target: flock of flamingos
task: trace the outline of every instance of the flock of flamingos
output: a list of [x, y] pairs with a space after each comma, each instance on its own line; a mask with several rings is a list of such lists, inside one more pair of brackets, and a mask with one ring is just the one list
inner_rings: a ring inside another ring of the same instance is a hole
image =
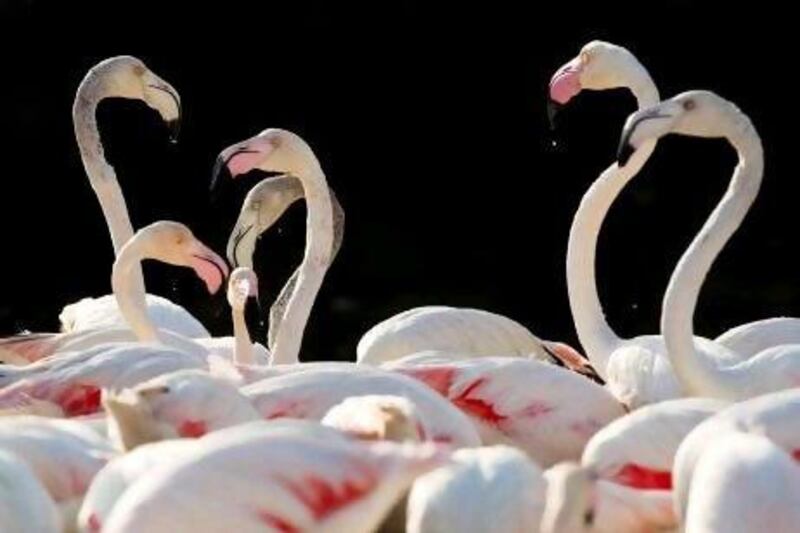
[[[566, 264], [571, 310], [584, 355], [565, 344], [542, 340], [512, 319], [482, 310], [436, 306], [409, 309], [370, 328], [358, 344], [356, 362], [300, 362], [301, 342], [313, 303], [343, 237], [344, 215], [309, 144], [292, 132], [271, 128], [221, 151], [213, 181], [230, 180], [256, 169], [280, 173], [257, 184], [246, 197], [223, 258], [200, 242], [184, 224], [161, 220], [134, 232], [114, 169], [106, 162], [95, 116], [98, 103], [109, 96], [143, 100], [172, 126], [181, 118], [178, 92], [135, 57], [113, 57], [94, 66], [79, 85], [73, 108], [74, 131], [88, 178], [102, 207], [115, 249], [110, 295], [84, 299], [62, 309], [60, 333], [24, 333], [0, 341], [0, 533], [73, 531], [113, 533], [323, 532], [350, 533], [378, 531], [441, 532], [800, 532], [800, 318], [774, 318], [741, 325], [712, 340], [693, 335], [693, 316], [701, 286], [719, 252], [743, 220], [759, 191], [763, 170], [763, 145], [750, 119], [732, 103], [709, 91], [689, 91], [663, 101], [649, 73], [626, 48], [594, 40], [554, 73], [548, 90], [553, 108], [565, 105], [584, 90], [630, 89], [640, 106], [624, 125], [616, 159], [593, 183], [578, 206], [570, 231]], [[739, 156], [729, 187], [675, 268], [664, 298], [660, 333], [620, 339], [604, 318], [595, 279], [596, 246], [603, 219], [620, 191], [639, 173], [662, 135], [727, 138]], [[244, 316], [246, 307], [258, 297], [252, 257], [259, 235], [270, 228], [291, 203], [304, 198], [308, 209], [304, 258], [270, 309], [268, 339], [251, 339]], [[211, 337], [202, 324], [177, 303], [146, 293], [140, 262], [146, 258], [191, 268], [213, 294], [225, 284], [234, 324], [232, 337]]]

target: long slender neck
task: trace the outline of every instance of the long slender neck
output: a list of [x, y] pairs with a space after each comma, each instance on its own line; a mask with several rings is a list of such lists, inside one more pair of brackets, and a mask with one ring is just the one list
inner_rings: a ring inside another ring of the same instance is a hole
[[114, 263], [112, 274], [112, 287], [120, 312], [139, 340], [143, 342], [158, 341], [157, 331], [147, 312], [144, 292], [132, 291], [132, 285], [135, 281], [134, 273], [137, 266], [141, 271], [141, 261], [144, 255], [140, 245], [135, 239], [131, 239], [120, 251]]
[[698, 395], [710, 395], [730, 400], [738, 399], [738, 392], [747, 384], [736, 380], [737, 375], [717, 367], [714, 360], [696, 353], [693, 341], [693, 318], [698, 296], [705, 278], [718, 254], [741, 223], [758, 194], [763, 175], [763, 152], [760, 138], [748, 118], [741, 114], [727, 137], [738, 153], [739, 161], [735, 169], [727, 191], [680, 260], [670, 280], [663, 303], [661, 328], [672, 366], [687, 393]]
[[312, 307], [329, 265], [334, 244], [332, 204], [326, 179], [318, 161], [314, 160], [302, 174], [298, 176], [303, 186], [307, 205], [306, 244], [304, 256], [299, 268], [297, 282], [287, 305], [280, 328], [277, 333], [272, 354], [273, 364], [293, 364], [299, 362], [299, 356], [303, 335]]
[[[81, 84], [73, 106], [73, 120], [75, 133], [81, 156], [87, 176], [100, 204], [114, 247], [116, 256], [128, 240], [133, 237], [133, 230], [123, 194], [113, 168], [106, 160], [96, 121], [96, 111], [99, 101], [110, 95], [105, 94], [97, 75], [90, 74]], [[145, 290], [141, 265], [137, 263], [131, 273], [131, 290], [144, 295]]]
[[[655, 146], [654, 142], [641, 146], [623, 170], [613, 164], [605, 170], [584, 195], [573, 220], [569, 235], [567, 255], [567, 277], [569, 301], [579, 340], [589, 358], [601, 376], [606, 377], [606, 367], [611, 354], [622, 341], [616, 334], [606, 320], [600, 300], [596, 282], [595, 269], [597, 242], [603, 222], [611, 206], [627, 183], [633, 178], [650, 156]], [[643, 67], [639, 66], [633, 71], [636, 75], [632, 76], [628, 86], [636, 98], [640, 109], [649, 107], [659, 102], [658, 90]]]
[[253, 346], [249, 333], [245, 319], [244, 307], [240, 308], [232, 307], [232, 315], [234, 338], [235, 342], [234, 351], [234, 363], [242, 365], [251, 365], [255, 364], [255, 358]]

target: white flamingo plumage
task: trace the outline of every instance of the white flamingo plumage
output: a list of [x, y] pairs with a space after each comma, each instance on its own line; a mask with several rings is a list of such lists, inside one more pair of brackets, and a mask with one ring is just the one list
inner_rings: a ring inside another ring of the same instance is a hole
[[[675, 455], [682, 441], [695, 427], [727, 405], [723, 401], [701, 398], [688, 398], [661, 402], [643, 407], [612, 422], [596, 433], [585, 447], [580, 465], [565, 465], [553, 469], [548, 475], [554, 482], [552, 497], [548, 503], [551, 524], [555, 531], [575, 531], [620, 533], [677, 527], [678, 523], [672, 508], [672, 469]], [[557, 494], [564, 490], [569, 490], [568, 494]], [[586, 516], [592, 517], [587, 524]]]
[[505, 316], [478, 309], [443, 306], [423, 306], [401, 312], [375, 325], [361, 337], [357, 347], [357, 361], [362, 364], [376, 365], [395, 360], [420, 352], [434, 350], [444, 353], [459, 354], [464, 357], [514, 356], [552, 362], [569, 367], [579, 372], [594, 373], [586, 359], [566, 344], [541, 340], [520, 324]]
[[79, 422], [68, 420], [61, 420], [32, 416], [13, 416], [0, 418], [0, 451], [11, 453], [28, 465], [56, 504], [66, 504], [82, 498], [95, 474], [117, 453], [107, 441]]
[[387, 440], [395, 442], [421, 442], [425, 440], [422, 417], [414, 403], [404, 397], [384, 394], [352, 396], [346, 398], [340, 403], [330, 408], [320, 421], [322, 425], [334, 428], [353, 438], [364, 440]]
[[441, 355], [437, 352], [429, 352], [385, 364], [384, 368], [418, 379], [440, 394], [469, 418], [478, 430], [484, 444], [511, 444], [524, 450], [539, 464], [546, 467], [563, 460], [578, 459], [589, 439], [602, 427], [625, 413], [623, 406], [604, 388], [568, 370], [534, 360], [510, 357], [459, 358], [450, 354]]
[[111, 510], [118, 499], [133, 482], [152, 469], [185, 456], [195, 445], [195, 441], [187, 439], [177, 439], [147, 444], [109, 461], [94, 477], [88, 489], [78, 514], [77, 522], [78, 530], [84, 533], [96, 533], [100, 532]]
[[7, 533], [25, 533], [33, 530], [39, 533], [61, 533], [63, 526], [63, 522], [60, 513], [53, 500], [27, 463], [21, 461], [15, 455], [0, 449], [0, 517], [2, 517], [2, 532]]
[[317, 439], [310, 435], [270, 431], [268, 423], [260, 423], [263, 430], [254, 430], [252, 425], [221, 432], [198, 442], [200, 448], [186, 458], [153, 470], [141, 478], [124, 493], [111, 512], [105, 531], [116, 533], [146, 530], [150, 532], [191, 530], [197, 533], [234, 529], [238, 531], [292, 531], [311, 530], [354, 533], [372, 531], [417, 476], [442, 463], [446, 458], [432, 445], [399, 444], [383, 442], [371, 444]]
[[415, 481], [409, 496], [406, 531], [410, 533], [436, 532], [441, 533], [478, 533], [490, 531], [517, 532], [538, 531], [545, 500], [546, 484], [541, 469], [519, 450], [506, 446], [497, 446], [458, 450], [453, 455], [450, 463], [422, 476]]
[[110, 434], [122, 449], [130, 449], [147, 442], [180, 437], [199, 437], [216, 430], [260, 419], [259, 415], [247, 398], [242, 395], [233, 383], [200, 370], [186, 370], [158, 376], [128, 389], [108, 394], [103, 403], [110, 415]]
[[368, 368], [356, 368], [335, 366], [312, 369], [290, 373], [257, 381], [241, 388], [242, 393], [246, 396], [264, 419], [293, 418], [321, 420], [332, 407], [351, 396], [386, 394], [407, 397], [415, 406], [422, 422], [421, 433], [425, 440], [446, 443], [456, 447], [472, 447], [480, 445], [480, 439], [476, 430], [466, 416], [438, 394], [416, 380], [397, 373]]
[[686, 520], [688, 508], [694, 505], [689, 496], [701, 491], [702, 487], [694, 487], [696, 466], [703, 456], [715, 453], [714, 443], [718, 441], [727, 441], [733, 434], [744, 433], [762, 436], [781, 448], [787, 455], [800, 460], [800, 433], [797, 429], [800, 415], [800, 391], [795, 389], [768, 394], [730, 406], [697, 426], [682, 442], [676, 454], [673, 468], [675, 509], [682, 523]]
[[692, 489], [688, 496], [691, 502], [686, 514], [683, 526], [686, 532], [709, 532], [752, 533], [767, 529], [772, 533], [790, 533], [796, 531], [800, 520], [800, 465], [785, 451], [763, 436], [744, 433], [735, 433], [723, 439], [715, 440], [697, 462], [694, 468]]

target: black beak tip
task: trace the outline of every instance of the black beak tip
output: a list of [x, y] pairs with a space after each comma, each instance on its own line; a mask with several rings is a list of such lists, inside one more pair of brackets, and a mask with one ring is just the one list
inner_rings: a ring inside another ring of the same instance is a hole
[[209, 192], [213, 194], [216, 190], [225, 177], [221, 175], [227, 172], [227, 168], [224, 160], [220, 155], [216, 160], [213, 167], [209, 189]]
[[167, 126], [169, 130], [169, 138], [171, 143], [177, 143], [179, 137], [181, 124], [180, 123], [180, 119], [175, 119], [168, 121]]
[[564, 106], [564, 104], [559, 103], [549, 98], [547, 104], [547, 114], [549, 125], [551, 130], [555, 130], [557, 125], [557, 117], [560, 111]]
[[636, 150], [633, 146], [629, 143], [627, 138], [623, 138], [618, 149], [617, 154], [617, 162], [620, 167], [622, 167], [626, 165]]

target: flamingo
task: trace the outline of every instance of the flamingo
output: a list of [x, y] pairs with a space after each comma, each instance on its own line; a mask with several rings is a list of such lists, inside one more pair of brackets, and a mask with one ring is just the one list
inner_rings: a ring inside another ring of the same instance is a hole
[[[781, 449], [790, 456], [800, 460], [800, 434], [797, 430], [797, 421], [800, 414], [800, 391], [795, 389], [772, 393], [732, 405], [697, 426], [683, 441], [677, 451], [673, 468], [675, 509], [681, 522], [685, 522], [694, 503], [693, 495], [702, 491], [706, 484], [695, 486], [697, 466], [704, 456], [717, 454], [716, 442], [729, 440], [732, 436], [743, 433], [763, 436]], [[776, 478], [777, 484], [781, 478]]]
[[585, 532], [618, 533], [650, 531], [670, 531], [675, 521], [669, 494], [664, 491], [640, 491], [609, 481], [597, 478], [591, 470], [570, 462], [562, 462], [546, 471], [547, 493], [541, 528], [542, 533], [576, 533]]
[[626, 169], [641, 145], [651, 146], [656, 139], [671, 132], [698, 137], [726, 138], [736, 150], [739, 160], [726, 193], [682, 257], [672, 275], [664, 297], [661, 328], [671, 366], [687, 394], [736, 401], [778, 390], [795, 387], [800, 383], [800, 344], [777, 346], [766, 349], [744, 361], [736, 362], [735, 354], [725, 347], [711, 343], [712, 357], [697, 349], [693, 340], [693, 315], [701, 286], [715, 258], [742, 221], [757, 195], [763, 175], [763, 152], [760, 139], [748, 117], [730, 102], [709, 91], [688, 91], [658, 105], [630, 116], [623, 131], [618, 160]]
[[[239, 216], [230, 236], [227, 246], [227, 258], [234, 267], [241, 266], [253, 268], [253, 257], [257, 239], [275, 223], [292, 203], [303, 197], [303, 186], [299, 179], [290, 175], [284, 175], [264, 179], [250, 190], [243, 203]], [[273, 348], [284, 312], [299, 277], [300, 270], [298, 267], [280, 291], [270, 310], [268, 337], [268, 347]], [[342, 244], [345, 218], [344, 212], [332, 189], [330, 193], [333, 221], [333, 246], [330, 262], [334, 259]]]
[[[576, 57], [558, 69], [550, 84], [551, 120], [557, 109], [567, 104], [584, 89], [599, 91], [618, 88], [627, 88], [636, 99], [640, 110], [657, 104], [660, 99], [658, 90], [647, 70], [630, 51], [623, 47], [607, 42], [595, 40], [585, 45]], [[742, 361], [769, 347], [785, 344], [800, 344], [800, 319], [793, 317], [775, 317], [754, 321], [737, 326], [716, 337], [713, 341], [735, 352]], [[606, 338], [617, 337], [605, 322], [597, 294], [592, 273], [583, 272], [583, 277], [574, 276], [570, 285], [571, 305], [581, 343], [591, 357], [596, 353], [603, 354], [604, 339], [600, 339], [597, 331], [603, 331]], [[602, 213], [591, 227], [595, 232], [594, 244], [590, 253], [574, 248], [574, 257], [590, 257], [592, 262], [587, 266], [593, 270], [597, 235], [604, 215], [624, 184], [617, 189], [601, 195], [598, 187], [593, 187], [597, 196], [607, 196], [604, 205], [593, 205], [600, 200], [590, 200], [585, 196], [583, 204]], [[620, 344], [622, 339], [616, 338], [616, 344]]]
[[376, 394], [374, 395], [352, 396], [346, 398], [340, 403], [330, 408], [320, 421], [322, 425], [334, 428], [351, 437], [363, 440], [387, 440], [397, 442], [423, 442], [425, 438], [422, 416], [413, 402], [402, 396]]
[[2, 532], [7, 533], [24, 533], [30, 531], [34, 531], [42, 533], [58, 533], [63, 530], [62, 518], [54, 502], [26, 462], [21, 462], [16, 456], [0, 449], [0, 516], [2, 516]]
[[[170, 127], [172, 140], [177, 138], [181, 115], [180, 97], [171, 85], [155, 74], [140, 60], [131, 56], [117, 56], [102, 61], [90, 69], [78, 88], [73, 105], [73, 119], [76, 137], [87, 176], [100, 204], [117, 255], [134, 234], [122, 191], [113, 168], [105, 159], [96, 119], [96, 110], [100, 102], [106, 98], [113, 97], [141, 100], [157, 112]], [[112, 294], [96, 298], [86, 298], [65, 307], [59, 317], [64, 332], [101, 328], [126, 326]], [[183, 308], [163, 297], [146, 295], [148, 310], [157, 326], [191, 338], [209, 337], [209, 333], [198, 320]], [[131, 289], [137, 296], [146, 294], [141, 269], [138, 265], [131, 274], [133, 278]]]
[[435, 531], [441, 533], [464, 533], [494, 531], [538, 531], [544, 504], [546, 485], [541, 469], [522, 452], [512, 447], [497, 446], [458, 450], [452, 455], [451, 463], [425, 474], [415, 481], [409, 497], [407, 527], [408, 533], [419, 533]]
[[233, 336], [223, 337], [214, 337], [207, 339], [196, 339], [197, 343], [216, 355], [240, 365], [260, 366], [269, 364], [271, 359], [269, 352], [263, 345], [257, 342], [252, 342], [245, 318], [247, 304], [258, 304], [258, 278], [252, 269], [245, 267], [238, 267], [231, 274], [228, 281], [227, 299], [231, 308], [233, 328]]
[[675, 455], [682, 441], [694, 428], [726, 406], [723, 401], [701, 398], [686, 398], [666, 401], [646, 406], [612, 422], [596, 433], [587, 444], [583, 452], [580, 465], [565, 464], [553, 468], [547, 475], [553, 482], [548, 514], [554, 531], [633, 532], [676, 527], [678, 523], [672, 508], [672, 468]]
[[[101, 344], [87, 350], [63, 353], [23, 367], [5, 367], [0, 376], [0, 403], [0, 407], [25, 411], [49, 405], [54, 410], [68, 416], [91, 414], [100, 409], [100, 388], [130, 386], [164, 373], [186, 368], [207, 368], [207, 351], [202, 353], [171, 349], [157, 343], [159, 333], [148, 319], [143, 306], [122, 300], [120, 310], [133, 325], [142, 342]], [[216, 292], [226, 272], [224, 262], [195, 238], [187, 227], [176, 222], [160, 221], [144, 228], [126, 245], [115, 263], [112, 284], [117, 294], [127, 294], [126, 275], [134, 262], [144, 257], [155, 258], [174, 265], [191, 267], [205, 281], [210, 292]]]
[[424, 352], [414, 356], [385, 364], [384, 368], [420, 380], [445, 398], [469, 418], [478, 430], [483, 444], [511, 444], [522, 449], [539, 464], [546, 467], [560, 461], [579, 458], [584, 446], [598, 430], [624, 414], [624, 408], [606, 389], [567, 370], [539, 361], [516, 357], [459, 357], [448, 353]]
[[374, 326], [362, 336], [357, 347], [357, 361], [362, 364], [377, 365], [402, 358], [423, 351], [433, 350], [445, 353], [459, 354], [463, 357], [486, 357], [500, 355], [514, 356], [552, 362], [560, 366], [566, 366], [595, 379], [596, 374], [587, 360], [571, 347], [563, 343], [541, 340], [520, 324], [507, 317], [479, 309], [442, 306], [421, 306], [399, 313]]
[[[143, 296], [130, 289], [136, 282], [134, 273], [143, 259], [150, 258], [177, 265], [191, 267], [204, 282], [211, 294], [217, 291], [228, 271], [225, 262], [211, 250], [197, 240], [185, 225], [168, 221], [160, 221], [143, 228], [121, 249], [112, 269], [112, 287], [117, 298], [119, 311], [125, 319], [129, 327], [102, 328], [63, 333], [21, 335], [0, 341], [0, 359], [11, 362], [21, 360], [26, 363], [34, 362], [61, 352], [75, 352], [115, 342], [150, 342], [159, 341], [171, 347], [197, 355], [205, 355], [212, 349], [217, 349], [220, 354], [233, 352], [229, 347], [232, 340], [206, 339], [190, 339], [167, 330], [159, 330], [149, 315]], [[263, 347], [259, 349], [262, 360], [267, 359]], [[240, 314], [234, 307], [233, 314], [235, 321]]]
[[121, 449], [131, 449], [143, 443], [181, 437], [199, 437], [209, 432], [239, 424], [260, 419], [259, 414], [245, 396], [241, 394], [236, 386], [225, 379], [210, 375], [206, 371], [192, 369], [165, 374], [138, 384], [131, 388], [109, 393], [104, 399], [104, 405], [110, 416], [109, 433]]
[[447, 457], [432, 445], [399, 444], [384, 442], [371, 444], [334, 440], [321, 440], [310, 434], [270, 431], [270, 422], [261, 422], [261, 431], [248, 427], [233, 428], [207, 437], [190, 456], [153, 470], [131, 485], [115, 505], [103, 530], [112, 533], [146, 530], [150, 532], [192, 530], [198, 533], [234, 529], [241, 531], [275, 530], [280, 531], [312, 530], [355, 533], [372, 531], [404, 490], [421, 474], [443, 463]]
[[[179, 438], [141, 444], [131, 451], [131, 446], [121, 446], [129, 451], [123, 455], [117, 456], [107, 463], [94, 478], [86, 494], [78, 516], [78, 527], [80, 531], [94, 533], [101, 531], [113, 507], [128, 487], [151, 470], [179, 459], [193, 452], [201, 441], [190, 438]], [[288, 419], [270, 422], [267, 429], [273, 433], [277, 432], [312, 436], [322, 441], [345, 440], [345, 437], [338, 432], [311, 422]], [[237, 435], [246, 435], [265, 429], [261, 423], [250, 424], [246, 423], [219, 433], [215, 438], [235, 439]], [[117, 420], [121, 427], [131, 421], [123, 417]], [[126, 428], [121, 433], [130, 435], [131, 429]], [[116, 417], [118, 413], [112, 408], [111, 416]], [[106, 409], [110, 407], [112, 403], [106, 402]], [[194, 383], [189, 386], [198, 385]]]

